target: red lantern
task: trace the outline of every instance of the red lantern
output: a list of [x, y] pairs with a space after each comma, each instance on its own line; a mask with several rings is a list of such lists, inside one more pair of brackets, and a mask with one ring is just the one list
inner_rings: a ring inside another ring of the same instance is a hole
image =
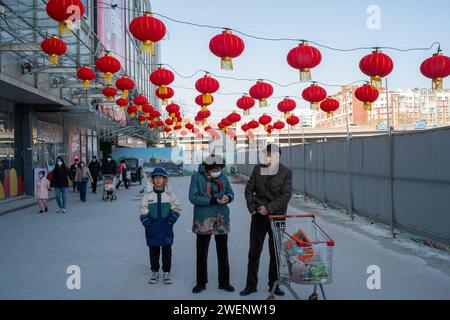
[[59, 22], [59, 34], [61, 35], [69, 33], [73, 28], [73, 23], [79, 22], [84, 14], [85, 10], [84, 6], [81, 0], [48, 0], [46, 7], [46, 11], [49, 16], [54, 20]]
[[191, 123], [186, 123], [185, 126], [185, 128], [189, 129], [187, 130], [192, 130], [194, 127], [195, 126]]
[[386, 77], [392, 72], [394, 65], [392, 59], [388, 56], [377, 49], [370, 54], [362, 58], [359, 64], [360, 70], [365, 74], [371, 77], [371, 84], [379, 88], [382, 87], [382, 78]]
[[[162, 100], [162, 105], [166, 105], [168, 104], [168, 100], [172, 98], [174, 95], [174, 91], [173, 89], [169, 87], [165, 87], [164, 89], [161, 87], [160, 87], [156, 90], [155, 94], [158, 98]], [[165, 94], [164, 92], [165, 90]]]
[[158, 70], [153, 71], [150, 76], [150, 81], [156, 86], [160, 87], [160, 93], [164, 94], [167, 93], [167, 86], [171, 84], [174, 80], [175, 79], [174, 74], [173, 72], [161, 66], [157, 69]]
[[171, 118], [167, 118], [165, 121], [165, 124], [168, 126], [172, 126], [174, 122], [173, 121]]
[[[214, 98], [211, 94], [209, 98], [208, 98], [203, 94], [199, 94], [195, 99], [195, 103], [200, 106], [201, 106], [202, 109], [205, 109], [214, 102]], [[206, 103], [203, 101], [207, 101]]]
[[163, 130], [167, 133], [168, 133], [172, 132], [172, 127], [168, 126]]
[[151, 120], [156, 121], [160, 116], [161, 118], [161, 114], [160, 112], [156, 110], [152, 110], [151, 112], [150, 110], [150, 116], [149, 114], [150, 119], [153, 119]]
[[134, 118], [137, 112], [138, 112], [138, 108], [134, 105], [130, 105], [127, 109], [127, 113], [129, 114], [131, 118]]
[[51, 64], [57, 64], [58, 62], [58, 57], [66, 53], [67, 51], [67, 46], [65, 42], [58, 37], [57, 36], [53, 36], [53, 37], [45, 39], [41, 44], [41, 48], [46, 54], [50, 55], [49, 60]]
[[285, 118], [291, 117], [290, 116], [291, 112], [296, 109], [296, 104], [295, 100], [289, 98], [285, 98], [280, 102], [278, 103], [277, 108], [279, 111], [284, 113]]
[[149, 127], [152, 132], [156, 126], [157, 125], [153, 122], [149, 122], [148, 124], [148, 128]]
[[231, 113], [231, 114], [227, 116], [227, 119], [233, 124], [234, 124], [240, 121], [241, 119], [241, 117], [239, 113], [235, 112]]
[[121, 107], [120, 108], [124, 110], [125, 108], [128, 104], [129, 103], [127, 99], [123, 98], [119, 98], [116, 102], [117, 105]]
[[86, 66], [83, 66], [83, 67], [77, 70], [77, 76], [80, 80], [84, 81], [83, 82], [82, 86], [86, 88], [90, 86], [90, 82], [95, 79], [95, 75], [96, 77], [94, 70]]
[[225, 118], [221, 120], [221, 122], [226, 128], [233, 125], [233, 123], [229, 120], [226, 118]]
[[287, 57], [287, 61], [290, 66], [300, 71], [300, 81], [302, 82], [311, 80], [311, 69], [319, 65], [322, 59], [320, 51], [316, 48], [311, 46], [306, 43], [302, 43], [298, 45], [298, 47], [294, 48], [288, 53]]
[[272, 95], [274, 90], [272, 85], [269, 84], [262, 81], [257, 81], [257, 83], [250, 88], [249, 93], [251, 97], [257, 100], [259, 100], [259, 107], [266, 107], [268, 106], [267, 99]]
[[267, 136], [270, 137], [272, 136], [272, 133], [274, 129], [274, 126], [273, 126], [269, 124], [265, 129], [267, 133]]
[[215, 55], [221, 59], [221, 69], [233, 70], [233, 66], [232, 59], [237, 57], [241, 55], [244, 50], [245, 45], [242, 39], [236, 35], [232, 34], [231, 30], [225, 30], [220, 34], [215, 36], [210, 40], [209, 47], [210, 51]]
[[133, 103], [138, 106], [139, 111], [142, 111], [143, 106], [148, 103], [148, 102], [147, 98], [143, 95], [139, 95], [141, 96], [138, 96], [133, 99]]
[[255, 101], [252, 97], [245, 95], [242, 96], [242, 97], [238, 99], [236, 104], [238, 108], [244, 110], [244, 115], [249, 115], [250, 113], [250, 109], [254, 107], [255, 103]]
[[121, 67], [120, 61], [111, 55], [111, 53], [107, 53], [106, 55], [96, 60], [96, 67], [100, 72], [104, 73], [104, 78], [105, 82], [110, 83], [112, 82], [113, 78], [113, 74], [114, 74], [120, 71]]
[[113, 87], [109, 86], [105, 88], [104, 87], [103, 92], [102, 90], [103, 95], [107, 97], [109, 101], [112, 101], [117, 94], [117, 89]]
[[280, 121], [276, 121], [273, 125], [273, 126], [275, 129], [280, 130], [284, 129], [285, 125], [285, 123], [283, 121], [279, 120]]
[[320, 104], [320, 109], [323, 111], [327, 113], [327, 117], [329, 118], [333, 116], [333, 112], [337, 110], [339, 107], [339, 101], [330, 97], [326, 99]]
[[129, 94], [129, 91], [133, 89], [135, 86], [135, 85], [134, 81], [130, 78], [126, 76], [123, 76], [116, 81], [116, 87], [120, 90], [122, 90], [122, 96], [123, 98], [127, 98]]
[[252, 120], [249, 122], [247, 124], [250, 129], [257, 129], [259, 127], [260, 123], [257, 121], [253, 119], [254, 120]]
[[166, 106], [166, 110], [170, 117], [173, 118], [177, 116], [177, 114], [175, 113], [179, 112], [180, 108], [180, 106], [174, 103], [172, 103]]
[[180, 130], [182, 127], [183, 126], [177, 125], [174, 127], [174, 130]]
[[141, 115], [138, 116], [138, 122], [142, 124], [144, 122], [148, 120], [146, 116], [141, 114]]
[[272, 120], [272, 117], [266, 114], [262, 115], [259, 119], [259, 123], [263, 126], [266, 131], [267, 131], [268, 126]]
[[143, 105], [142, 110], [146, 115], [146, 117], [150, 117], [150, 113], [155, 110], [154, 109], [152, 105], [151, 107], [151, 105], [147, 103], [148, 104]]
[[421, 65], [420, 70], [423, 75], [428, 78], [432, 79], [432, 90], [443, 90], [443, 79], [450, 75], [450, 57], [444, 55], [440, 49], [437, 53], [433, 54], [433, 56], [425, 60]]
[[244, 123], [241, 127], [241, 130], [245, 132], [245, 133], [251, 128], [248, 126], [249, 125]]
[[359, 101], [363, 102], [364, 110], [369, 111], [371, 111], [371, 107], [373, 102], [377, 100], [379, 96], [379, 92], [377, 88], [369, 84], [365, 84], [355, 90], [355, 96]]
[[154, 56], [154, 43], [155, 43], [163, 39], [166, 33], [166, 27], [162, 21], [154, 17], [149, 13], [145, 13], [144, 15], [133, 19], [130, 24], [129, 29], [131, 34], [137, 39], [142, 42], [141, 48], [142, 52], [146, 53], [150, 52]]
[[325, 89], [320, 86], [316, 84], [312, 84], [312, 85], [308, 87], [303, 90], [302, 95], [303, 99], [309, 102], [310, 102], [310, 106], [311, 110], [315, 110], [315, 111], [319, 110], [319, 103], [327, 98], [327, 93]]
[[158, 120], [157, 122], [156, 120], [156, 126], [160, 129], [164, 126], [164, 122], [162, 120]]
[[195, 86], [197, 90], [198, 91], [204, 95], [202, 99], [203, 99], [203, 105], [207, 105], [212, 103], [212, 98], [211, 94], [216, 93], [214, 92], [218, 91], [220, 86], [218, 81], [210, 76], [211, 75], [207, 74], [204, 77], [197, 80]]
[[206, 121], [211, 115], [211, 111], [206, 109], [207, 110], [200, 110], [197, 114], [198, 117], [202, 120], [202, 124], [204, 124]]
[[290, 117], [286, 119], [287, 124], [289, 124], [291, 128], [293, 128], [300, 123], [300, 119], [296, 116], [295, 115], [291, 115]]

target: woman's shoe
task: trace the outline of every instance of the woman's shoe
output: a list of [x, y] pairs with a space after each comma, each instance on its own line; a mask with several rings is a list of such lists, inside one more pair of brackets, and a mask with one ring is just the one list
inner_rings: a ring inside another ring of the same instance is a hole
[[45, 207], [45, 212], [48, 212], [48, 207]]
[[169, 272], [165, 272], [163, 275], [163, 282], [166, 284], [172, 284], [172, 280], [171, 276]]
[[41, 210], [40, 209], [39, 214], [41, 214], [45, 211]]
[[64, 215], [66, 213], [66, 209], [61, 209], [61, 211]]
[[206, 285], [202, 285], [198, 284], [192, 289], [192, 293], [197, 294], [195, 293], [199, 293], [205, 290], [206, 289]]
[[149, 282], [151, 284], [156, 284], [159, 279], [159, 273], [160, 272], [152, 271]]
[[235, 288], [229, 284], [228, 285], [224, 285], [224, 286], [219, 285], [218, 289], [223, 290], [227, 292], [234, 292], [235, 290]]
[[255, 293], [258, 291], [255, 289], [247, 288], [247, 287], [239, 293], [241, 294], [239, 295], [243, 296], [247, 296], [253, 293]]
[[57, 209], [56, 212], [56, 213], [60, 213], [61, 211], [61, 209]]

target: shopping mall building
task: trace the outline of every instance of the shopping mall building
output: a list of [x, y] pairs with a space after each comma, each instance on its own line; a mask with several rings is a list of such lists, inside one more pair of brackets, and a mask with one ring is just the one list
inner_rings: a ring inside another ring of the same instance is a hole
[[[150, 11], [150, 2], [143, 0], [102, 0], [100, 6], [94, 0], [84, 0], [85, 14], [71, 34], [63, 38], [68, 48], [67, 53], [61, 56], [57, 65], [51, 65], [46, 54], [40, 49], [40, 44], [45, 37], [58, 33], [58, 23], [49, 18], [45, 9], [45, 2], [40, 0], [7, 0], [0, 2], [0, 200], [24, 194], [32, 196], [35, 174], [39, 170], [52, 171], [57, 156], [62, 156], [66, 163], [72, 163], [76, 157], [86, 161], [94, 155], [101, 159], [120, 141], [136, 142], [132, 139], [148, 143], [157, 137], [157, 133], [151, 133], [129, 119], [123, 110], [104, 99], [101, 93], [105, 85], [101, 76], [97, 75], [90, 88], [83, 88], [81, 82], [76, 76], [76, 70], [84, 64], [94, 68], [96, 58], [108, 51], [121, 61], [122, 69], [115, 77], [127, 75], [135, 80], [136, 87], [129, 97], [139, 94], [146, 94], [153, 106], [157, 106], [154, 96], [155, 89], [147, 77], [160, 61], [160, 47], [156, 45], [154, 56], [141, 53], [139, 45], [130, 36], [128, 29], [129, 22], [141, 11]], [[117, 5], [115, 9], [107, 4]]]

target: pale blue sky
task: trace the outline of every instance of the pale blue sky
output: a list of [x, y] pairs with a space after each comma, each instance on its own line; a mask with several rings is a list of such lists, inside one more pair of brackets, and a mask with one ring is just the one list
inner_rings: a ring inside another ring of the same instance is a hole
[[[358, 0], [336, 1], [329, 0], [315, 1], [292, 0], [280, 1], [249, 1], [225, 0], [217, 1], [197, 0], [193, 1], [179, 0], [152, 0], [153, 11], [178, 19], [199, 23], [229, 27], [259, 36], [276, 37], [305, 38], [327, 45], [343, 48], [359, 46], [390, 46], [402, 48], [419, 47], [427, 47], [435, 41], [439, 41], [445, 54], [450, 55], [450, 2], [445, 0], [412, 1], [402, 0]], [[234, 60], [235, 71], [220, 70], [220, 60], [211, 54], [208, 47], [210, 38], [221, 31], [178, 24], [162, 19], [166, 24], [169, 34], [162, 47], [162, 62], [170, 64], [183, 75], [189, 75], [200, 68], [213, 73], [240, 78], [258, 78], [271, 79], [281, 83], [290, 83], [298, 80], [298, 72], [290, 67], [286, 62], [286, 56], [289, 50], [298, 44], [294, 42], [269, 42], [242, 37], [246, 44], [246, 48], [242, 56]], [[323, 61], [313, 72], [314, 80], [335, 84], [343, 84], [358, 80], [365, 80], [366, 76], [361, 73], [358, 66], [359, 60], [370, 51], [340, 52], [321, 49]], [[431, 55], [432, 51], [399, 53], [394, 51], [384, 50], [394, 59], [395, 68], [389, 79], [391, 89], [405, 89], [416, 86], [429, 87], [431, 82], [420, 74], [419, 67], [421, 62]], [[235, 108], [236, 96], [224, 96], [215, 94], [216, 101], [210, 110], [225, 110], [214, 114], [222, 117]], [[378, 5], [381, 10], [381, 30], [368, 30], [366, 23], [369, 16], [366, 11], [369, 5]], [[220, 92], [247, 92], [252, 83], [220, 79], [221, 87]], [[193, 107], [196, 92], [175, 87], [176, 99], [190, 104], [191, 115], [199, 109]], [[274, 96], [292, 95], [299, 96], [306, 84], [299, 84], [285, 88], [275, 87]], [[197, 77], [190, 79], [176, 78], [174, 85], [193, 87]], [[276, 104], [280, 99], [272, 99], [270, 109], [259, 109], [255, 107], [255, 113], [275, 112]], [[299, 100], [299, 107], [306, 108], [308, 103]], [[327, 88], [331, 93], [337, 88]], [[448, 79], [444, 85], [450, 88]]]

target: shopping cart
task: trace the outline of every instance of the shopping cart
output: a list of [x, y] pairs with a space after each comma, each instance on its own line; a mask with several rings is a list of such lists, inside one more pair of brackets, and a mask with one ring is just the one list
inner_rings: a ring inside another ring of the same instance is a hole
[[115, 189], [116, 183], [116, 176], [114, 175], [104, 175], [103, 180], [103, 195], [102, 200], [106, 201], [111, 200], [109, 201], [117, 200], [116, 191], [115, 193], [116, 187]]
[[317, 223], [314, 215], [282, 215], [278, 216], [269, 216], [270, 221], [273, 234], [273, 239], [275, 247], [278, 273], [278, 281], [275, 282], [268, 300], [273, 300], [275, 291], [278, 285], [283, 285], [291, 292], [295, 299], [301, 300], [292, 287], [290, 283], [295, 283], [305, 285], [314, 285], [314, 290], [308, 299], [313, 300], [318, 300], [317, 287], [319, 287], [324, 300], [326, 300], [326, 298], [323, 286], [332, 282], [332, 257], [334, 242]]

